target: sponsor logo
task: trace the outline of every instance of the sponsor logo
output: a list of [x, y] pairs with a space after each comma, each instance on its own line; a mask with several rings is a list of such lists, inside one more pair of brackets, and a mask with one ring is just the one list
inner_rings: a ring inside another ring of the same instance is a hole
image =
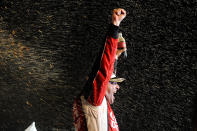
[[111, 111], [110, 115], [111, 119], [110, 125], [111, 123], [111, 127], [117, 129], [115, 130], [119, 131], [118, 125], [115, 117], [113, 113]]

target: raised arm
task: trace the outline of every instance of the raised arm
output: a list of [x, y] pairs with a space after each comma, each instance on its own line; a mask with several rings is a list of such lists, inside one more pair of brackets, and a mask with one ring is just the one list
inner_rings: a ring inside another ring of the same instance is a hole
[[107, 87], [107, 85], [110, 79], [111, 75], [113, 71], [113, 67], [115, 60], [117, 48], [118, 38], [118, 32], [119, 26], [121, 22], [125, 17], [126, 15], [126, 11], [123, 9], [119, 9], [121, 8], [117, 9], [114, 9], [113, 11], [112, 18], [112, 22], [106, 35], [106, 40], [102, 49], [99, 55], [94, 64], [91, 74], [89, 75], [89, 79], [86, 84], [83, 92], [86, 99], [93, 105], [97, 106], [101, 104], [105, 95]]

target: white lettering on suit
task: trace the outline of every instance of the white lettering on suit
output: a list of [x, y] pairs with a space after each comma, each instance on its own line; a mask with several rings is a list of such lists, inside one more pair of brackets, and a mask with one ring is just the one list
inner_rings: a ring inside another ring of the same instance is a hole
[[118, 125], [115, 117], [111, 111], [110, 115], [111, 119], [111, 127], [116, 129], [118, 131], [119, 129], [118, 130]]

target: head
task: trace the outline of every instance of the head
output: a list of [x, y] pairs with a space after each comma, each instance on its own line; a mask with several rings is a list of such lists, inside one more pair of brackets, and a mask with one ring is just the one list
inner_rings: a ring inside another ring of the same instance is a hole
[[105, 95], [110, 104], [113, 104], [115, 99], [114, 95], [120, 87], [119, 86], [117, 83], [118, 82], [109, 82], [107, 86], [106, 94]]

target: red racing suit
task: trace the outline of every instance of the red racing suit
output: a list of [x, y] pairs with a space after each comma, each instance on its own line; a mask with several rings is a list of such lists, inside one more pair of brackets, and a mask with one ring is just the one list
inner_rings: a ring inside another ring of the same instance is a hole
[[[104, 44], [93, 66], [92, 71], [89, 76], [89, 78], [85, 85], [83, 90], [78, 97], [74, 100], [73, 109], [73, 115], [74, 123], [76, 131], [88, 131], [86, 120], [83, 109], [82, 108], [82, 103], [80, 97], [82, 96], [93, 106], [100, 106], [102, 103], [107, 89], [107, 85], [109, 81], [113, 71], [118, 41], [118, 31], [119, 27], [112, 24], [111, 24], [108, 31], [106, 35]], [[108, 101], [106, 103], [107, 111], [106, 116], [107, 114], [107, 121], [108, 125], [107, 130], [110, 131], [119, 131], [118, 125], [115, 118], [113, 111]]]

